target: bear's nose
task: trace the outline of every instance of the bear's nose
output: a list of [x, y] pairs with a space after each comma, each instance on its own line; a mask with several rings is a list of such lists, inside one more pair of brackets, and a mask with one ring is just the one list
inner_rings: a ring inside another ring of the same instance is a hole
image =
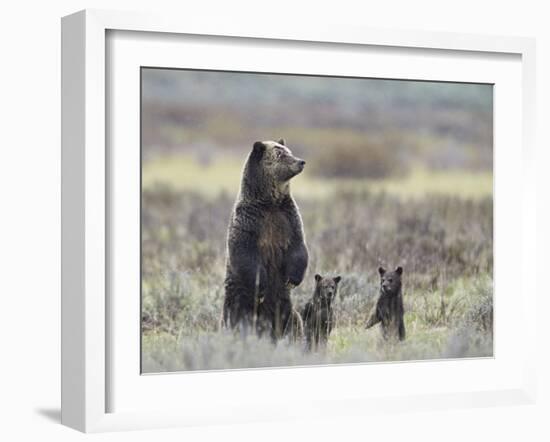
[[303, 167], [305, 166], [306, 162], [304, 160], [300, 160], [299, 163], [300, 166]]

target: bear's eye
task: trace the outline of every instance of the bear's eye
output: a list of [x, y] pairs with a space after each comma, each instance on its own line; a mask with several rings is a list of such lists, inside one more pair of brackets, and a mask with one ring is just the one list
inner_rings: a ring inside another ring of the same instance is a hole
[[389, 283], [392, 283], [393, 281], [393, 279], [392, 278], [388, 278]]

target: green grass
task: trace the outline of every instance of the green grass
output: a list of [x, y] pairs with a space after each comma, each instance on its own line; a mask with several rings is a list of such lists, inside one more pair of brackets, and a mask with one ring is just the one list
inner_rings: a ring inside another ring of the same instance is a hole
[[[493, 186], [492, 173], [487, 171], [479, 172], [460, 170], [435, 171], [416, 166], [412, 171], [404, 176], [374, 180], [360, 179], [322, 179], [311, 175], [306, 171], [294, 179], [292, 186], [293, 192], [297, 197], [310, 198], [323, 197], [345, 191], [357, 191], [384, 192], [403, 198], [419, 198], [430, 194], [447, 195], [478, 199], [492, 195]], [[238, 191], [243, 163], [232, 156], [220, 157], [205, 166], [190, 155], [166, 155], [157, 157], [143, 164], [143, 188], [149, 189], [159, 184], [167, 185], [177, 190], [192, 190], [211, 197], [223, 192], [233, 195]]]

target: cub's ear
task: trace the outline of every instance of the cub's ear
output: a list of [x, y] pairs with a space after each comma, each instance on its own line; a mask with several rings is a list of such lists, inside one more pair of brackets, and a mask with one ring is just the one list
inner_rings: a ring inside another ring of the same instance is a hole
[[333, 278], [334, 282], [337, 284], [341, 281], [341, 277], [339, 276], [337, 276]]
[[263, 154], [266, 148], [265, 144], [264, 143], [260, 141], [256, 141], [253, 146], [253, 152], [257, 154]]
[[381, 277], [382, 276], [386, 273], [386, 271], [383, 267], [380, 267], [379, 266], [378, 271]]
[[286, 146], [286, 142], [284, 138], [281, 138], [278, 142], [278, 144], [285, 146]]
[[400, 266], [398, 266], [395, 270], [395, 272], [399, 275], [401, 275], [403, 272], [403, 268]]
[[322, 276], [318, 274], [315, 275], [315, 279], [318, 283], [322, 278]]

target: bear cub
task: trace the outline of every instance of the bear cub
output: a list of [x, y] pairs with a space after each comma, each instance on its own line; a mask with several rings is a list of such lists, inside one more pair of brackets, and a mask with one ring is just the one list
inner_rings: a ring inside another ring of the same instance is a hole
[[380, 322], [384, 339], [394, 339], [405, 340], [404, 314], [401, 277], [403, 272], [403, 267], [398, 267], [393, 271], [386, 271], [383, 267], [379, 267], [378, 271], [380, 275], [380, 293], [374, 310], [367, 322], [366, 329], [370, 328]]
[[304, 332], [306, 336], [307, 351], [315, 350], [322, 346], [326, 346], [329, 336], [334, 325], [334, 316], [332, 304], [337, 294], [338, 285], [341, 280], [341, 276], [331, 277], [325, 277], [315, 274], [315, 290], [312, 298], [305, 306], [302, 313], [302, 317], [304, 325]]

